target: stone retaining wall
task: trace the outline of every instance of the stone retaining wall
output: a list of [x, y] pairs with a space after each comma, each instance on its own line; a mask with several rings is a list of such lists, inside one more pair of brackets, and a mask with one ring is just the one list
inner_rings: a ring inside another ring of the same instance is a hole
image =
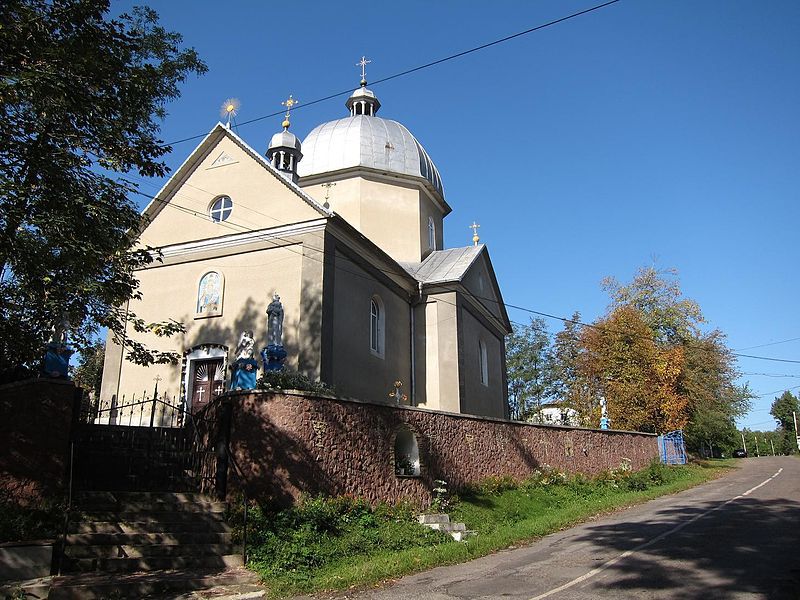
[[[296, 500], [302, 493], [358, 496], [374, 502], [407, 500], [419, 505], [430, 502], [433, 479], [443, 479], [454, 489], [493, 476], [510, 476], [522, 480], [544, 464], [572, 473], [594, 474], [629, 461], [633, 469], [643, 468], [658, 456], [657, 437], [651, 434], [543, 426], [398, 406], [311, 396], [302, 393], [239, 392], [226, 395], [220, 400], [232, 408], [231, 446], [236, 462], [244, 472], [250, 493], [286, 504]], [[402, 426], [415, 433], [419, 448], [420, 474], [417, 478], [395, 475], [395, 437]], [[229, 491], [233, 491], [242, 484], [231, 467], [229, 471]]]
[[70, 435], [73, 422], [73, 413], [79, 401], [79, 391], [72, 382], [49, 379], [33, 379], [0, 386], [0, 482], [0, 493], [21, 504], [37, 503], [47, 498], [61, 498], [67, 477]]

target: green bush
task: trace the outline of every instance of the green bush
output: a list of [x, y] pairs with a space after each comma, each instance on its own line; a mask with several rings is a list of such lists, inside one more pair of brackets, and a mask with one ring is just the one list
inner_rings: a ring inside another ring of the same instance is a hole
[[[317, 569], [378, 551], [397, 551], [415, 547], [432, 546], [453, 540], [447, 536], [417, 524], [413, 509], [407, 505], [391, 506], [383, 504], [373, 508], [366, 501], [345, 497], [329, 498], [304, 498], [297, 506], [281, 510], [272, 510], [266, 506], [254, 506], [249, 513], [249, 564], [265, 577], [287, 581], [296, 585], [308, 579]], [[233, 515], [235, 522], [239, 516]]]
[[266, 371], [258, 380], [257, 385], [257, 389], [266, 390], [291, 390], [306, 391], [317, 393], [333, 394], [335, 389], [320, 381], [313, 381], [303, 374], [293, 371], [283, 369], [278, 371]]
[[12, 499], [6, 496], [0, 496], [0, 543], [7, 542], [55, 538], [63, 525], [64, 511], [63, 505], [52, 502], [45, 502], [36, 506], [21, 506]]

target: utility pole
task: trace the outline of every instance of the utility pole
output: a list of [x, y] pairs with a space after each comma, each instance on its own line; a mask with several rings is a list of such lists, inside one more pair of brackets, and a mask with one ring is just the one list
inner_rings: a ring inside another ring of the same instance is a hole
[[796, 413], [797, 412], [793, 411], [794, 424], [795, 426], [796, 442], [798, 447], [798, 451], [800, 451], [800, 435], [798, 434], [797, 421]]
[[741, 435], [743, 444], [743, 448], [745, 452], [746, 455], [747, 453], [747, 448], [744, 433], [740, 431]]
[[773, 457], [775, 456], [775, 452], [773, 440], [771, 438], [770, 440], [770, 444], [772, 448], [772, 453]]
[[757, 457], [760, 457], [760, 453], [759, 451], [757, 435], [755, 433], [754, 436], [756, 447], [756, 451]]

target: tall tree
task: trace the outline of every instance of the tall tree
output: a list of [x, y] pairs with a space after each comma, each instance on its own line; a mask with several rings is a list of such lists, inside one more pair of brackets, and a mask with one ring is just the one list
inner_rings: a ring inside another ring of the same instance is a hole
[[98, 341], [83, 350], [73, 374], [73, 380], [75, 384], [88, 392], [92, 392], [95, 398], [100, 397], [100, 389], [102, 378], [105, 355], [105, 344]]
[[71, 342], [80, 348], [89, 346], [97, 328], [106, 327], [127, 346], [130, 359], [143, 364], [173, 359], [172, 355], [155, 353], [121, 335], [128, 320], [137, 329], [169, 334], [181, 329], [178, 323], [147, 324], [122, 308], [129, 299], [138, 297], [135, 270], [155, 260], [148, 248], [132, 250], [142, 223], [136, 207], [127, 197], [136, 187], [121, 174], [133, 171], [143, 176], [163, 176], [168, 170], [161, 158], [171, 150], [158, 139], [159, 122], [165, 115], [166, 102], [179, 96], [178, 85], [191, 73], [203, 73], [206, 68], [193, 49], [180, 49], [181, 36], [160, 27], [155, 11], [140, 7], [116, 19], [108, 19], [109, 0], [6, 0], [0, 4], [0, 268], [0, 370], [18, 364], [35, 364], [54, 325], [66, 317], [71, 325]]
[[543, 401], [552, 394], [553, 384], [553, 372], [550, 339], [545, 320], [536, 317], [527, 325], [514, 325], [513, 332], [506, 341], [509, 402], [513, 419], [541, 421], [541, 409]]
[[674, 343], [693, 338], [700, 333], [699, 326], [705, 321], [699, 306], [695, 301], [683, 297], [676, 269], [659, 270], [654, 267], [641, 267], [629, 284], [624, 285], [612, 277], [605, 278], [602, 283], [602, 287], [611, 297], [611, 310], [623, 306], [632, 306], [640, 312], [644, 321], [652, 330], [657, 341]]
[[699, 447], [701, 443], [714, 445], [724, 449], [731, 444], [736, 445], [735, 440], [731, 441], [731, 431], [735, 429], [735, 420], [745, 415], [750, 410], [752, 394], [747, 385], [741, 386], [736, 384], [739, 374], [735, 364], [735, 357], [725, 343], [725, 335], [717, 329], [710, 332], [693, 338], [684, 343], [685, 362], [677, 382], [677, 390], [688, 399], [691, 417], [685, 428], [688, 442], [693, 447]]
[[787, 390], [774, 400], [771, 406], [770, 414], [775, 418], [779, 427], [783, 430], [795, 433], [794, 415], [800, 411], [800, 407], [797, 397]]
[[797, 443], [794, 417], [796, 413], [800, 413], [800, 404], [797, 397], [787, 390], [780, 396], [773, 401], [770, 412], [777, 422], [778, 428], [781, 433], [780, 453], [784, 454], [789, 454], [797, 451]]
[[675, 385], [682, 363], [681, 349], [661, 347], [653, 338], [653, 333], [643, 319], [641, 312], [633, 306], [625, 305], [614, 309], [609, 316], [599, 321], [592, 327], [583, 330], [581, 340], [586, 351], [585, 358], [581, 365], [584, 375], [595, 382], [598, 390], [605, 396], [612, 425], [616, 428], [658, 432], [681, 427], [687, 420], [685, 399], [675, 392]]
[[596, 388], [591, 379], [586, 376], [586, 369], [581, 367], [586, 358], [586, 352], [582, 345], [581, 334], [581, 314], [576, 311], [570, 319], [564, 321], [563, 329], [556, 334], [552, 350], [553, 395], [561, 399], [566, 408], [574, 410], [580, 423], [587, 426], [592, 424], [595, 419], [598, 397]]

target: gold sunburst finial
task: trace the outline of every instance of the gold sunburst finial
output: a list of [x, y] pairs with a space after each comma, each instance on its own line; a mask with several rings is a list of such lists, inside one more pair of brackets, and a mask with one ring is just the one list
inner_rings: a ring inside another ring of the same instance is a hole
[[467, 226], [473, 230], [473, 236], [472, 240], [474, 245], [477, 246], [480, 240], [480, 238], [477, 231], [479, 227], [481, 226], [474, 221], [472, 222], [474, 223], [469, 226]]
[[225, 100], [220, 109], [220, 116], [227, 117], [227, 121], [226, 125], [230, 128], [230, 123], [233, 117], [237, 116], [241, 103], [238, 99], [234, 98], [229, 98]]
[[290, 112], [294, 105], [298, 104], [300, 102], [296, 99], [294, 99], [291, 93], [287, 99], [281, 103], [281, 104], [287, 108], [284, 120], [282, 124], [284, 129], [288, 129], [290, 126]]

